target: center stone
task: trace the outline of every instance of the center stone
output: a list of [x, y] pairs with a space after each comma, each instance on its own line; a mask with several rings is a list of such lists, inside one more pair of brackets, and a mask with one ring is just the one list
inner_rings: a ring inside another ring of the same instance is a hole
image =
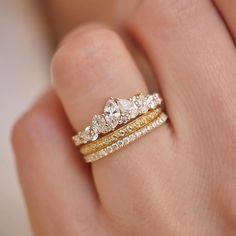
[[119, 121], [121, 115], [119, 107], [116, 102], [112, 99], [109, 99], [106, 104], [104, 110], [105, 118], [109, 126], [113, 129], [118, 125]]

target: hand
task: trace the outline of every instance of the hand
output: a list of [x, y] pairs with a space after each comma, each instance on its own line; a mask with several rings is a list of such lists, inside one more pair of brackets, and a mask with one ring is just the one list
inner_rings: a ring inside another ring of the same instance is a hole
[[129, 97], [138, 92], [147, 92], [146, 83], [121, 39], [116, 33], [99, 25], [83, 26], [65, 40], [54, 57], [52, 69], [56, 94], [52, 90], [42, 97], [32, 109], [16, 124], [13, 134], [13, 141], [17, 159], [19, 174], [35, 234], [42, 236], [107, 235], [128, 236], [181, 235], [228, 236], [236, 234], [236, 144], [235, 106], [236, 102], [236, 55], [235, 50], [236, 22], [232, 10], [236, 8], [236, 2], [231, 2], [230, 8], [225, 1], [217, 0], [224, 20], [209, 0], [176, 1], [144, 0], [128, 21], [128, 32], [147, 56], [155, 74], [156, 81], [164, 99], [169, 122], [138, 141], [104, 159], [97, 161], [91, 166], [84, 163], [78, 149], [74, 147], [71, 138], [75, 130], [80, 130], [88, 124], [94, 114], [101, 113], [105, 100], [109, 97]]

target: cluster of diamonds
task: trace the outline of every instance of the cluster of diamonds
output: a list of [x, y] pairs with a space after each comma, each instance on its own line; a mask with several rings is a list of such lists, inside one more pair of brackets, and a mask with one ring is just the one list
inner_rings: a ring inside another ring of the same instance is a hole
[[84, 130], [78, 133], [73, 139], [76, 145], [84, 144], [88, 142], [97, 140], [99, 135], [100, 134], [104, 134], [114, 130], [119, 125], [124, 124], [135, 118], [140, 115], [145, 113], [152, 109], [154, 109], [162, 103], [162, 99], [160, 97], [158, 93], [155, 93], [150, 95], [145, 96], [141, 94], [136, 95], [129, 99], [117, 99], [111, 98], [107, 101], [104, 109], [104, 113], [100, 115], [95, 115], [92, 120], [92, 124], [84, 129]]
[[151, 122], [159, 116], [161, 112], [161, 108], [156, 108], [156, 109], [148, 111], [148, 112], [142, 115], [116, 130], [105, 136], [100, 138], [97, 140], [84, 145], [80, 148], [80, 152], [84, 155], [88, 155], [96, 152], [106, 147], [131, 134], [145, 126]]
[[135, 132], [128, 136], [123, 138], [124, 139], [119, 140], [111, 145], [95, 153], [85, 156], [84, 157], [85, 161], [88, 162], [93, 162], [98, 160], [114, 152], [131, 143], [150, 132], [150, 131], [166, 122], [167, 118], [167, 116], [165, 113], [161, 113], [160, 116], [153, 121], [149, 123], [149, 124]]

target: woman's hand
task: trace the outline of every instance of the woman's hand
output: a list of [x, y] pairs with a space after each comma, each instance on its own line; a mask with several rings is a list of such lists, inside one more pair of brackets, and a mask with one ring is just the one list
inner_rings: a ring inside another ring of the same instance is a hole
[[101, 25], [89, 25], [78, 29], [64, 40], [54, 57], [52, 67], [55, 92], [51, 90], [39, 100], [31, 110], [16, 124], [13, 134], [13, 142], [17, 158], [19, 174], [35, 234], [42, 236], [64, 235], [68, 236], [81, 235], [154, 236], [181, 235], [228, 236], [236, 234], [236, 112], [236, 52], [235, 48], [236, 28], [236, 20], [232, 9], [236, 9], [236, 2], [217, 1], [218, 12], [210, 0], [147, 0], [142, 2], [127, 22], [128, 32], [147, 56], [154, 72], [157, 84], [165, 101], [169, 122], [133, 144], [89, 166], [83, 162], [78, 149], [74, 147], [71, 138], [75, 131], [87, 126], [93, 114], [101, 112], [105, 100], [109, 97], [129, 97], [139, 92], [147, 92], [146, 83], [124, 44], [117, 34]]

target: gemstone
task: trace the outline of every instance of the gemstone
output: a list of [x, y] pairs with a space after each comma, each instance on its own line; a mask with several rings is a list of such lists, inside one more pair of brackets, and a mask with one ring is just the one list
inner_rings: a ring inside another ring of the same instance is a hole
[[105, 117], [102, 115], [95, 115], [93, 118], [92, 123], [95, 128], [96, 129], [97, 129], [99, 133], [105, 133], [109, 132], [109, 128], [106, 123]]
[[148, 95], [146, 100], [147, 104], [150, 109], [155, 109], [156, 108], [158, 104], [157, 105], [157, 101], [153, 95]]
[[138, 109], [136, 105], [132, 101], [125, 99], [118, 99], [118, 101], [117, 102], [120, 109], [122, 113], [127, 115], [129, 119], [130, 118], [134, 118], [137, 117], [138, 113]]
[[127, 137], [123, 139], [124, 146], [125, 144], [126, 146], [129, 142], [129, 138]]
[[154, 93], [153, 96], [156, 101], [157, 105], [161, 105], [162, 101], [162, 99], [159, 95], [158, 93]]
[[128, 116], [126, 115], [122, 115], [120, 119], [120, 124], [125, 124], [130, 120]]
[[142, 114], [146, 113], [149, 109], [146, 99], [141, 93], [140, 95], [138, 95], [132, 98], [133, 101], [138, 108], [138, 112], [141, 114]]
[[113, 144], [111, 145], [113, 146], [111, 146], [113, 150], [117, 150], [118, 149], [118, 145], [115, 143]]
[[112, 148], [110, 147], [111, 146], [107, 147], [107, 152], [110, 153], [112, 152]]
[[116, 102], [112, 99], [109, 99], [106, 104], [104, 110], [105, 118], [109, 126], [113, 129], [118, 125], [120, 117], [121, 116], [119, 107]]
[[97, 128], [96, 130], [93, 126], [90, 126], [86, 127], [82, 137], [84, 137], [82, 138], [86, 141], [95, 141], [98, 137], [98, 133]]
[[134, 142], [136, 138], [134, 134], [133, 134], [129, 136], [129, 140], [132, 142], [133, 140]]
[[122, 147], [124, 144], [122, 140], [119, 140], [117, 144], [119, 147]]

